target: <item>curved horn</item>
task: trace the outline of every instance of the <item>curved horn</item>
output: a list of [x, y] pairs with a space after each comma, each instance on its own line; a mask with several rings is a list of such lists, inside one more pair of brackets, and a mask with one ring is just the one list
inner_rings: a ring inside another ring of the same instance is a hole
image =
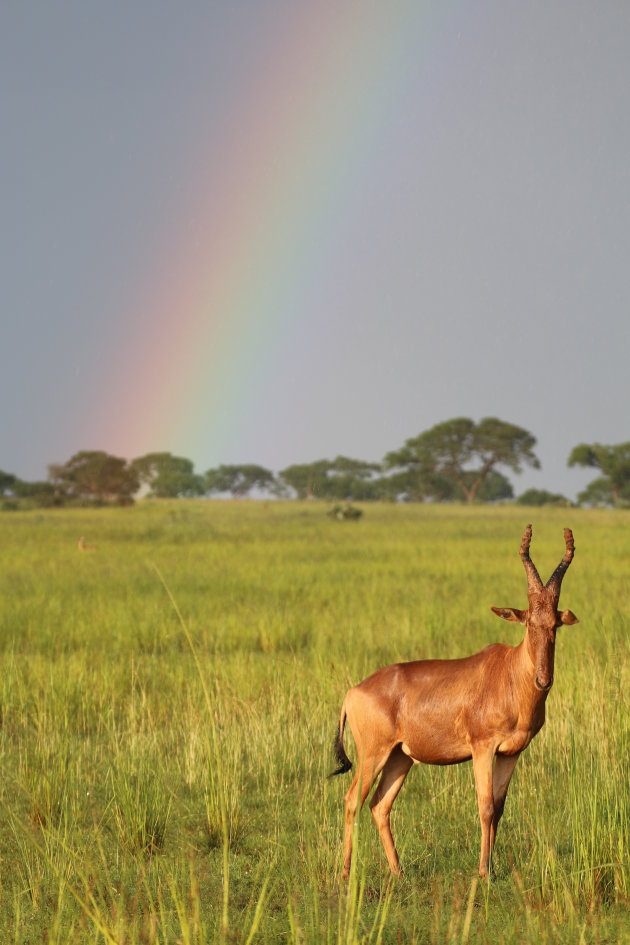
[[563, 558], [546, 584], [546, 589], [552, 592], [559, 598], [561, 586], [564, 575], [570, 564], [573, 558], [575, 547], [573, 536], [571, 529], [565, 527], [564, 532], [564, 536], [566, 548]]
[[532, 527], [530, 523], [525, 530], [521, 544], [520, 551], [520, 556], [527, 574], [528, 586], [528, 594], [542, 589], [542, 583], [535, 566], [530, 558], [529, 550], [532, 534]]

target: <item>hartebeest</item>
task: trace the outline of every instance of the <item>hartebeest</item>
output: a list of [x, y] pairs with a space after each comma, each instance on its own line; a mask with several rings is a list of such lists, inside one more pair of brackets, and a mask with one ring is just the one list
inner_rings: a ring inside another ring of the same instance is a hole
[[359, 760], [358, 769], [345, 799], [344, 877], [348, 878], [352, 848], [352, 828], [358, 806], [362, 806], [378, 775], [382, 776], [370, 804], [392, 874], [402, 875], [389, 823], [391, 808], [414, 761], [447, 766], [472, 759], [481, 824], [481, 847], [479, 874], [487, 878], [490, 859], [510, 780], [519, 756], [544, 724], [546, 700], [553, 682], [556, 628], [578, 622], [571, 610], [557, 610], [562, 580], [575, 552], [571, 529], [564, 529], [566, 549], [562, 560], [544, 587], [529, 554], [532, 529], [527, 525], [519, 551], [527, 576], [529, 609], [491, 608], [501, 618], [526, 625], [525, 637], [517, 647], [496, 643], [467, 658], [447, 660], [423, 660], [395, 664], [381, 669], [347, 692], [341, 712], [334, 752], [341, 766], [331, 775], [345, 773], [353, 766], [344, 749], [343, 736], [346, 719], [354, 736]]

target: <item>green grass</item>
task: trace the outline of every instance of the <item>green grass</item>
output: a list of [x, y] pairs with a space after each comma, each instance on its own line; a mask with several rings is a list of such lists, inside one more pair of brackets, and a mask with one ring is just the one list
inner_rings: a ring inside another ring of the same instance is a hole
[[[283, 942], [300, 943], [411, 942], [630, 942], [630, 514], [626, 512], [368, 505], [360, 522], [331, 521], [321, 503], [184, 502], [140, 504], [132, 509], [7, 512], [0, 515], [0, 761], [0, 942]], [[526, 579], [517, 551], [526, 522], [533, 521], [532, 557], [545, 581], [564, 553], [562, 526], [573, 527], [577, 555], [563, 582], [561, 606], [573, 609], [581, 623], [558, 632], [556, 679], [547, 704], [547, 723], [517, 764], [499, 834], [490, 886], [476, 882], [480, 833], [471, 765], [413, 768], [394, 809], [391, 822], [406, 877], [392, 884], [377, 834], [367, 810], [357, 824], [357, 850], [348, 887], [340, 881], [344, 794], [351, 776], [327, 780], [339, 710], [347, 688], [381, 665], [403, 659], [464, 656], [495, 640], [518, 643], [520, 628], [495, 619], [489, 605], [525, 607]], [[94, 551], [77, 551], [81, 534]]]

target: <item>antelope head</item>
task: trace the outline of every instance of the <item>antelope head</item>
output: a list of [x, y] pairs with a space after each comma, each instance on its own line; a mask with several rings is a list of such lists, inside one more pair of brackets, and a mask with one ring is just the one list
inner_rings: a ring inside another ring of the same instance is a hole
[[532, 534], [531, 523], [526, 529], [521, 543], [520, 556], [526, 571], [528, 583], [528, 610], [492, 607], [493, 612], [504, 619], [526, 625], [525, 643], [534, 667], [534, 681], [537, 688], [546, 694], [553, 684], [556, 631], [560, 625], [572, 625], [578, 622], [577, 617], [569, 610], [559, 611], [558, 606], [562, 580], [573, 558], [575, 547], [572, 532], [568, 527], [563, 530], [566, 550], [560, 563], [544, 586], [530, 557], [529, 550]]

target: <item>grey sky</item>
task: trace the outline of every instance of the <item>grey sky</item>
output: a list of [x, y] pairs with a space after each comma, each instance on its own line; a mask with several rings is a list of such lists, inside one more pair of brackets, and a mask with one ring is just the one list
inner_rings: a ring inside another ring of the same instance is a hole
[[[630, 5], [620, 2], [293, 4], [291, 3], [4, 3], [0, 8], [0, 258], [2, 329], [0, 341], [0, 467], [29, 479], [44, 477], [47, 463], [66, 459], [79, 448], [101, 448], [131, 458], [149, 450], [168, 449], [193, 459], [199, 472], [221, 462], [256, 461], [273, 468], [340, 453], [375, 460], [435, 423], [456, 416], [497, 416], [528, 428], [537, 438], [542, 470], [512, 477], [517, 492], [532, 484], [573, 495], [593, 475], [565, 467], [569, 451], [579, 441], [628, 441], [630, 158]], [[234, 282], [224, 279], [225, 313], [190, 301], [213, 283], [214, 255], [226, 233], [234, 240]], [[146, 301], [175, 282], [164, 275], [172, 258], [181, 286], [200, 286], [160, 314]], [[153, 350], [155, 337], [170, 351], [169, 319], [174, 349], [185, 328], [191, 339], [171, 361]], [[230, 286], [251, 277], [265, 292], [230, 296]], [[248, 239], [238, 240], [239, 213], [248, 223]], [[238, 204], [252, 196], [257, 214]]]

